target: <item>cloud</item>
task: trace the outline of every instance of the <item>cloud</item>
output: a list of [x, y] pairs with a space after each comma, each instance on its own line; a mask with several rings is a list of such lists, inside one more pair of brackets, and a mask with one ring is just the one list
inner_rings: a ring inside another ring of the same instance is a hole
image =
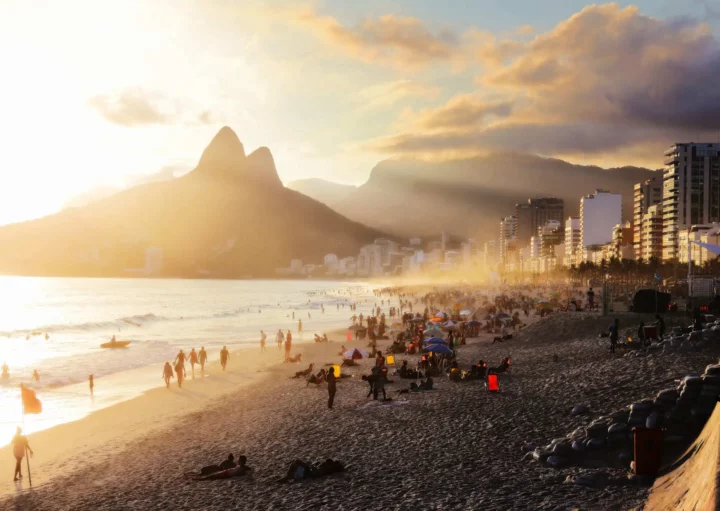
[[507, 117], [511, 113], [512, 103], [508, 101], [485, 102], [471, 94], [467, 94], [453, 97], [444, 105], [438, 108], [422, 110], [416, 115], [415, 124], [427, 130], [446, 129], [462, 129], [472, 127], [492, 117]]
[[433, 61], [449, 60], [458, 51], [458, 39], [452, 31], [443, 30], [434, 33], [417, 18], [386, 15], [373, 19], [369, 19], [354, 27], [343, 26], [335, 17], [319, 15], [309, 8], [294, 13], [294, 19], [308, 28], [332, 47], [340, 50], [351, 57], [368, 62], [379, 62], [400, 67], [411, 67], [423, 65]]
[[98, 95], [90, 98], [88, 102], [103, 118], [112, 123], [127, 127], [157, 124], [170, 124], [173, 120], [173, 116], [162, 111], [152, 96], [139, 89], [127, 89], [116, 95]]
[[139, 88], [128, 88], [116, 94], [95, 95], [88, 100], [88, 104], [100, 114], [106, 121], [125, 127], [145, 126], [149, 125], [182, 123], [187, 124], [210, 124], [214, 122], [212, 112], [205, 110], [195, 113], [196, 109], [190, 101], [170, 98], [162, 94], [149, 92]]
[[375, 110], [384, 108], [388, 108], [404, 101], [414, 98], [429, 99], [436, 98], [440, 92], [440, 88], [415, 81], [407, 80], [397, 80], [395, 81], [379, 83], [365, 88], [360, 91], [357, 96], [357, 101], [361, 106], [361, 110]]
[[[447, 157], [449, 153], [462, 154], [499, 149], [531, 151], [546, 155], [577, 154], [596, 156], [604, 153], [629, 152], [632, 147], [655, 148], [660, 162], [663, 148], [677, 139], [720, 131], [720, 45], [706, 24], [688, 19], [661, 20], [643, 15], [635, 7], [621, 8], [616, 4], [590, 6], [558, 24], [555, 28], [528, 41], [516, 40], [499, 41], [490, 34], [475, 32], [470, 36], [476, 47], [476, 57], [485, 64], [485, 73], [476, 80], [479, 91], [452, 99], [442, 107], [425, 113], [425, 123], [411, 118], [399, 134], [370, 142], [370, 147], [386, 153]], [[475, 95], [494, 98], [498, 110], [490, 117], [484, 103], [474, 99]]]

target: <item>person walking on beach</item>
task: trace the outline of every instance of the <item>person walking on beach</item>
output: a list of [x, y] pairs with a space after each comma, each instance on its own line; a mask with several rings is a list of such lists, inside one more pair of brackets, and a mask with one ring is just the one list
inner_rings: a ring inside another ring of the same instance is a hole
[[207, 354], [203, 346], [200, 351], [199, 354], [199, 361], [201, 368], [201, 375], [205, 376], [204, 375], [204, 366], [207, 360]]
[[33, 452], [29, 445], [27, 438], [23, 436], [21, 427], [17, 427], [15, 436], [14, 436], [12, 441], [13, 447], [13, 452], [16, 462], [14, 477], [14, 481], [18, 481], [19, 478], [22, 478], [22, 461], [27, 451], [32, 457]]
[[285, 339], [285, 337], [281, 329], [279, 329], [277, 333], [276, 338], [277, 345], [279, 350], [282, 350], [282, 346]]
[[176, 376], [177, 374], [178, 386], [180, 388], [182, 388], [182, 383], [185, 376], [186, 371], [185, 370], [184, 362], [176, 359], [175, 368]]
[[162, 378], [164, 379], [166, 384], [166, 388], [170, 389], [170, 381], [173, 377], [173, 369], [169, 362], [167, 360], [164, 366]]
[[336, 392], [336, 377], [334, 371], [334, 367], [330, 367], [327, 374], [328, 394], [328, 409], [332, 409]]
[[88, 378], [89, 384], [90, 394], [93, 395], [94, 387], [94, 375], [90, 374]]
[[609, 329], [609, 335], [611, 344], [610, 351], [611, 353], [615, 353], [615, 349], [619, 338], [619, 322], [617, 317], [610, 326]]
[[261, 337], [260, 343], [261, 353], [264, 353], [265, 351], [265, 347], [267, 335], [265, 334], [263, 330], [260, 331]]
[[300, 318], [298, 321], [298, 333], [302, 333], [302, 321]]
[[220, 353], [220, 358], [221, 364], [223, 371], [225, 371], [228, 359], [229, 359], [229, 352], [226, 347], [227, 346], [223, 346], [223, 348]]
[[595, 307], [594, 300], [595, 294], [592, 288], [593, 287], [590, 287], [586, 294], [587, 298], [588, 306], [589, 311], [594, 311]]
[[292, 343], [292, 335], [290, 331], [289, 330], [286, 337], [285, 346], [285, 361], [289, 361]]
[[192, 377], [194, 380], [194, 365], [198, 363], [198, 356], [193, 347], [189, 355], [189, 359], [191, 366], [191, 371]]

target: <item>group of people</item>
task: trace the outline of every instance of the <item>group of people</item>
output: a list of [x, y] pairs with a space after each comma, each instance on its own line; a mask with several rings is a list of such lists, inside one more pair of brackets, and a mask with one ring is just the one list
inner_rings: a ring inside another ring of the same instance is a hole
[[[205, 367], [208, 357], [204, 345], [198, 353], [193, 347], [188, 355], [181, 348], [171, 366], [169, 361], [165, 362], [162, 375], [168, 389], [170, 388], [170, 381], [173, 377], [177, 376], [178, 387], [182, 389], [182, 383], [186, 376], [185, 362], [189, 362], [191, 366], [191, 373], [194, 379], [195, 372], [194, 368], [196, 364], [200, 365], [201, 376], [205, 374]], [[220, 359], [222, 370], [225, 371], [230, 355], [229, 351], [225, 345], [220, 352]]]

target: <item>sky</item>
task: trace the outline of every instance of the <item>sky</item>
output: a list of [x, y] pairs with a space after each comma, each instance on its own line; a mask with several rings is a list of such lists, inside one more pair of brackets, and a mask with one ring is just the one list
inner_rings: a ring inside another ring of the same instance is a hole
[[362, 0], [274, 0], [117, 0], [3, 0], [0, 4], [0, 61], [3, 67], [0, 96], [0, 225], [55, 213], [78, 196], [114, 190], [192, 170], [206, 144], [223, 125], [232, 127], [249, 152], [263, 145], [270, 148], [283, 182], [314, 177], [360, 185], [379, 161], [396, 156], [442, 161], [501, 151], [529, 152], [585, 164], [661, 166], [663, 149], [674, 141], [720, 141], [720, 0], [649, 0], [600, 4], [571, 0]]

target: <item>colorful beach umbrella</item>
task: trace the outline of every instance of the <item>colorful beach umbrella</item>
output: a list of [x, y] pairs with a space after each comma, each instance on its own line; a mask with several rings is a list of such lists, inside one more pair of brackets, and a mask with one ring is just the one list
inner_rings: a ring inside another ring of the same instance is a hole
[[425, 352], [431, 352], [441, 354], [445, 354], [452, 355], [453, 351], [447, 346], [442, 344], [431, 344], [425, 348]]
[[343, 358], [347, 360], [358, 360], [364, 358], [368, 358], [369, 354], [367, 351], [356, 348], [347, 351], [343, 354]]
[[433, 338], [427, 339], [423, 342], [428, 345], [441, 344], [448, 344], [448, 342], [442, 338], [434, 337]]

